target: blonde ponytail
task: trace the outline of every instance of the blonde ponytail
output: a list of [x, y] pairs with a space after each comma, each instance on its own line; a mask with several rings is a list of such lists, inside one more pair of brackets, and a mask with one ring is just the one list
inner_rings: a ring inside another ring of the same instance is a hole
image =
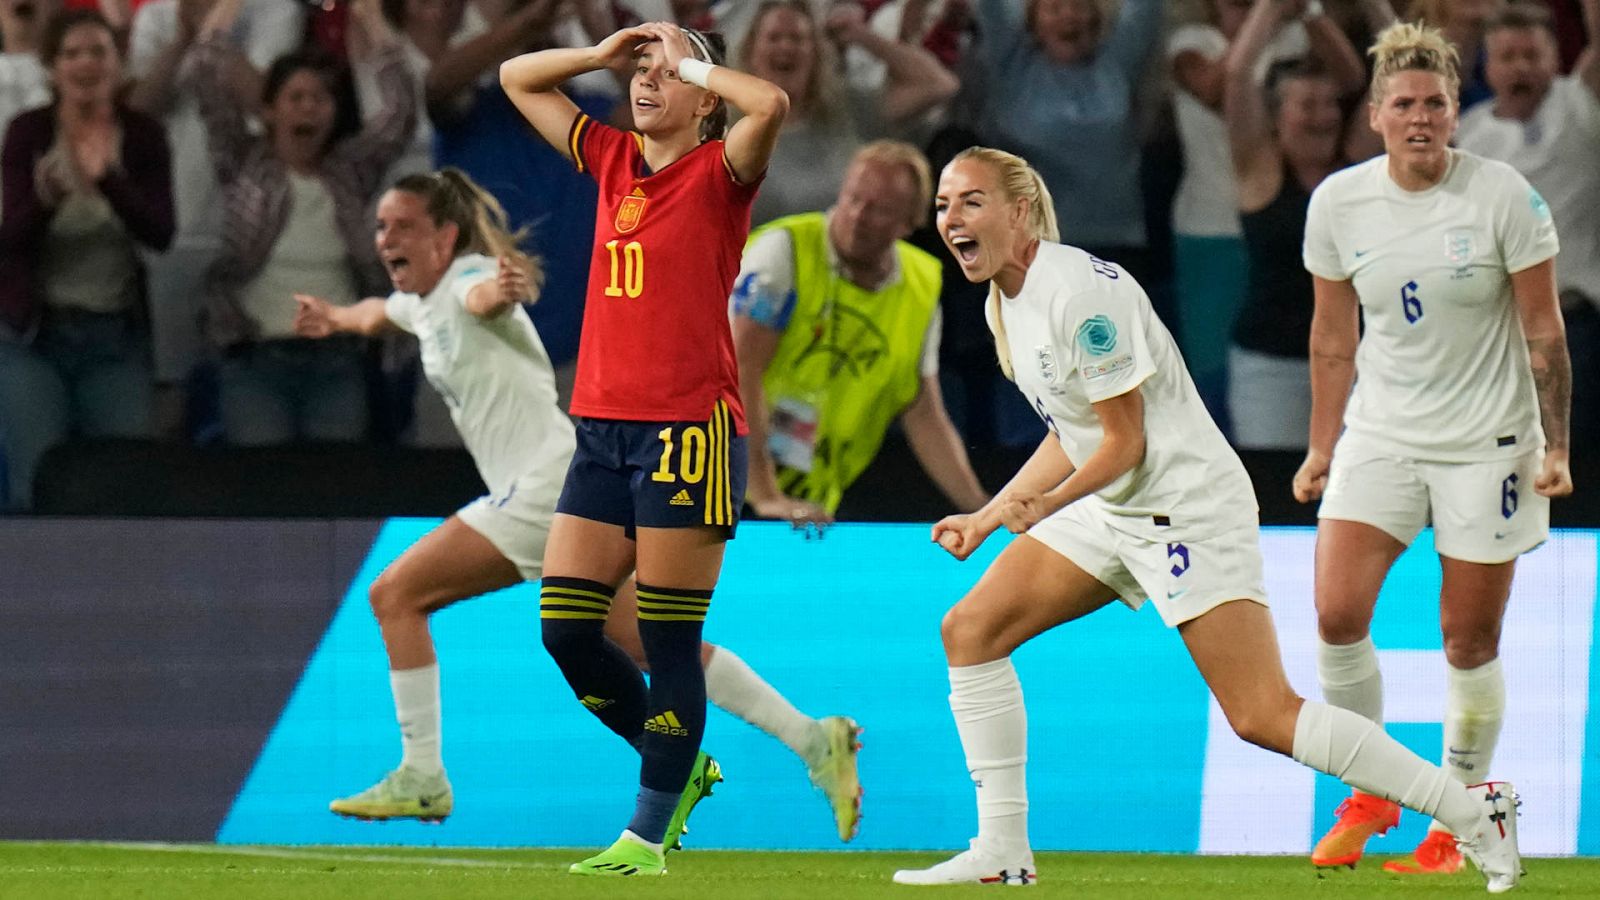
[[[950, 165], [966, 160], [978, 160], [992, 167], [999, 177], [1001, 187], [1010, 200], [1023, 199], [1028, 205], [1026, 232], [1029, 237], [1051, 242], [1059, 242], [1059, 229], [1052, 196], [1039, 173], [1020, 157], [1005, 151], [984, 147], [972, 147], [957, 153]], [[987, 303], [987, 316], [995, 341], [997, 358], [1002, 372], [1008, 380], [1015, 380], [1009, 342], [1001, 312], [1001, 297], [999, 287], [991, 281]]]

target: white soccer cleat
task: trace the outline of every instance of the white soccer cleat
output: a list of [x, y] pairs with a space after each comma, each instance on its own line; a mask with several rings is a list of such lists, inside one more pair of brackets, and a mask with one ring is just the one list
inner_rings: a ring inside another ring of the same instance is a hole
[[453, 812], [453, 793], [444, 773], [426, 774], [403, 766], [392, 771], [376, 784], [360, 793], [331, 801], [329, 811], [341, 816], [369, 821], [410, 818], [432, 823], [440, 823]]
[[1516, 887], [1523, 872], [1517, 840], [1517, 818], [1520, 802], [1512, 784], [1504, 781], [1467, 786], [1474, 798], [1483, 804], [1478, 834], [1470, 840], [1458, 839], [1458, 848], [1484, 875], [1489, 893], [1503, 893]]
[[893, 877], [894, 884], [929, 886], [964, 884], [1022, 886], [1033, 885], [1038, 878], [1030, 850], [1004, 858], [980, 847], [975, 838], [969, 848], [946, 861], [922, 870], [898, 870]]
[[861, 746], [857, 738], [862, 730], [853, 719], [843, 716], [831, 716], [818, 720], [825, 738], [825, 747], [821, 759], [809, 769], [810, 781], [825, 795], [833, 812], [840, 840], [848, 842], [856, 835], [860, 823], [862, 790], [859, 779], [857, 764], [857, 754]]

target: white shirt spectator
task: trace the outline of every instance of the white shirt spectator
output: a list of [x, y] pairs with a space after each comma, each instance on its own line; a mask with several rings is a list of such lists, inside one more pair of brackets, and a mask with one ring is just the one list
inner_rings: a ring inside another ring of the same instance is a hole
[[36, 53], [0, 53], [0, 138], [18, 113], [51, 103], [51, 95], [47, 73]]
[[1457, 136], [1459, 145], [1474, 154], [1507, 162], [1519, 172], [1545, 197], [1566, 251], [1556, 269], [1559, 289], [1577, 291], [1600, 307], [1600, 98], [1576, 77], [1556, 78], [1534, 116], [1528, 122], [1494, 116], [1494, 103], [1479, 104], [1463, 115]]
[[[178, 229], [173, 248], [217, 246], [221, 211], [220, 196], [208, 154], [207, 136], [190, 83], [193, 69], [186, 59], [174, 80], [175, 100], [163, 118], [171, 148], [175, 206]], [[303, 27], [303, 4], [272, 0], [244, 0], [232, 34], [232, 41], [258, 70], [265, 71], [275, 59], [299, 47]], [[178, 39], [178, 0], [151, 0], [137, 9], [131, 28], [128, 67], [130, 76], [136, 80], [148, 76], [159, 56]]]
[[[1196, 237], [1237, 237], [1241, 235], [1236, 181], [1226, 127], [1221, 115], [1182, 88], [1173, 90], [1175, 115], [1184, 157], [1184, 174], [1175, 197], [1172, 218], [1176, 233]], [[1210, 61], [1220, 62], [1227, 52], [1228, 40], [1217, 27], [1207, 24], [1191, 24], [1176, 29], [1169, 39], [1167, 49], [1169, 60], [1185, 52], [1197, 52]], [[1263, 82], [1272, 64], [1305, 56], [1310, 49], [1304, 25], [1294, 21], [1276, 34], [1263, 53], [1256, 72], [1257, 82]]]

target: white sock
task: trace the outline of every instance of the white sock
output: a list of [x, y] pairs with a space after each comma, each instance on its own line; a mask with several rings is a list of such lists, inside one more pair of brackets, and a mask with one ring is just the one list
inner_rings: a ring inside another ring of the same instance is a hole
[[657, 852], [663, 852], [664, 844], [652, 842], [648, 841], [637, 834], [630, 829], [626, 829], [620, 834], [620, 839], [626, 839], [651, 849]]
[[402, 739], [402, 766], [427, 774], [437, 774], [443, 771], [441, 748], [441, 713], [439, 668], [436, 663], [428, 666], [389, 672]]
[[821, 729], [817, 721], [800, 712], [739, 657], [725, 647], [717, 646], [705, 668], [707, 698], [715, 705], [781, 741], [811, 767], [817, 763], [823, 749]]
[[1317, 667], [1324, 698], [1328, 704], [1352, 711], [1378, 723], [1383, 722], [1383, 696], [1382, 679], [1375, 648], [1370, 635], [1354, 643], [1341, 645], [1329, 644], [1318, 637]]
[[1295, 760], [1338, 778], [1351, 787], [1389, 800], [1438, 820], [1457, 834], [1476, 834], [1480, 810], [1464, 786], [1443, 769], [1423, 760], [1386, 733], [1381, 725], [1350, 711], [1312, 701], [1305, 701], [1297, 718], [1292, 755]]
[[1021, 687], [1009, 657], [991, 662], [948, 669], [951, 686], [950, 704], [976, 792], [979, 824], [978, 841], [984, 848], [1004, 855], [1029, 850], [1025, 772], [1027, 749], [1027, 719]]
[[[1444, 740], [1443, 764], [1446, 771], [1464, 784], [1481, 783], [1489, 779], [1489, 769], [1501, 729], [1505, 704], [1505, 687], [1501, 661], [1497, 658], [1476, 668], [1463, 670], [1447, 665], [1447, 703], [1443, 734]], [[1446, 830], [1444, 825], [1435, 820], [1430, 830]]]

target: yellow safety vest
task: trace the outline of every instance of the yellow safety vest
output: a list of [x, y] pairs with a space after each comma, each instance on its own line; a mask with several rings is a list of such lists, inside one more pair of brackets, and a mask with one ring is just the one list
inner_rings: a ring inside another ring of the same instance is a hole
[[892, 421], [917, 397], [920, 385], [920, 363], [925, 337], [939, 300], [942, 268], [934, 256], [903, 241], [895, 243], [901, 277], [878, 291], [867, 291], [845, 280], [829, 263], [825, 214], [817, 212], [779, 218], [753, 233], [750, 240], [779, 227], [789, 232], [794, 250], [796, 304], [762, 381], [772, 421], [772, 446], [794, 437], [781, 434], [779, 420], [798, 409], [814, 420], [814, 431], [805, 425], [811, 439], [808, 470], [784, 464], [775, 451], [779, 486], [787, 494], [817, 503], [832, 513], [839, 505], [843, 492], [873, 460]]

